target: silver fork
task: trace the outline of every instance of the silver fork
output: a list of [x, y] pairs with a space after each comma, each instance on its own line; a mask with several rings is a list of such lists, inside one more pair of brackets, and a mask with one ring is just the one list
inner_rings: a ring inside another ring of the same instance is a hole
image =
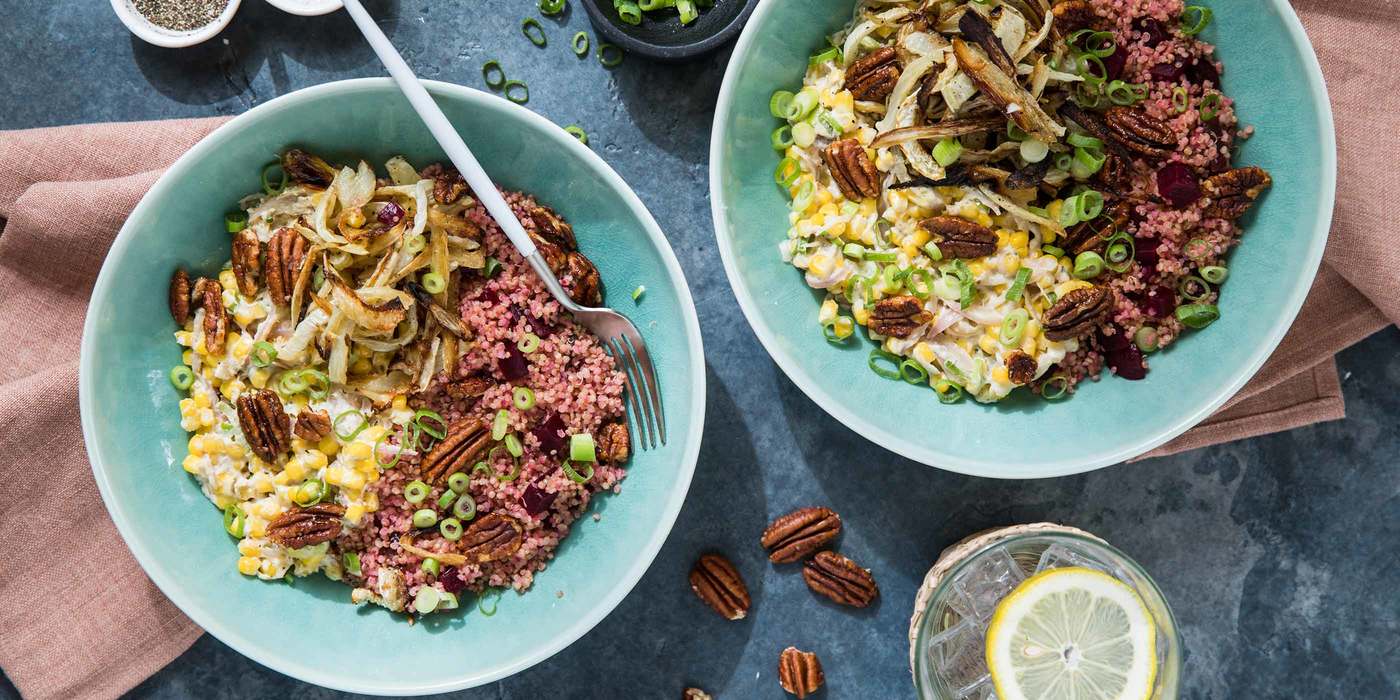
[[647, 450], [666, 443], [666, 430], [659, 386], [654, 367], [642, 337], [632, 322], [612, 309], [583, 307], [570, 298], [541, 256], [537, 247], [485, 171], [403, 59], [358, 0], [343, 0], [344, 7], [403, 93], [480, 201], [541, 279], [554, 298], [584, 326], [597, 336], [626, 376], [628, 399], [637, 436], [636, 444]]

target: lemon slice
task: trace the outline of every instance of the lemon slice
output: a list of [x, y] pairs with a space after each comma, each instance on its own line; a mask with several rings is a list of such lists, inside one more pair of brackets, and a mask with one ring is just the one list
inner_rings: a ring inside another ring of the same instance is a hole
[[1026, 580], [1000, 602], [990, 622], [986, 636], [986, 659], [997, 696], [1003, 700], [1143, 700], [1151, 695], [1156, 674], [1156, 625], [1139, 595], [1124, 583], [1099, 571], [1078, 567], [1049, 569]]

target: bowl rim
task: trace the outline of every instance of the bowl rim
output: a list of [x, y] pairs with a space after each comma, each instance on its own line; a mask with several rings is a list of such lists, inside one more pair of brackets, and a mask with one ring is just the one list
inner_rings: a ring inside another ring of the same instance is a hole
[[198, 28], [182, 32], [165, 29], [158, 26], [137, 11], [129, 0], [111, 0], [111, 4], [118, 17], [131, 33], [149, 44], [165, 48], [183, 48], [196, 45], [208, 40], [219, 34], [229, 25], [240, 6], [242, 0], [229, 0], [227, 5], [218, 17], [208, 24]]
[[648, 540], [606, 595], [598, 599], [588, 613], [571, 622], [552, 641], [509, 663], [444, 682], [418, 683], [404, 677], [378, 683], [349, 682], [324, 670], [264, 652], [264, 647], [222, 622], [222, 616], [197, 604], [179, 588], [126, 518], [127, 507], [114, 496], [102, 454], [96, 449], [97, 417], [93, 379], [97, 342], [95, 338], [96, 307], [117, 281], [110, 260], [123, 255], [137, 234], [129, 223], [174, 185], [175, 178], [238, 133], [253, 116], [273, 113], [300, 102], [365, 89], [380, 89], [398, 93], [389, 77], [343, 80], [305, 88], [283, 95], [238, 115], [204, 137], [165, 170], [127, 218], [108, 251], [90, 298], [80, 350], [79, 401], [82, 430], [93, 475], [106, 508], [131, 553], [163, 594], [200, 627], [245, 656], [269, 668], [302, 681], [337, 690], [380, 695], [418, 695], [455, 691], [496, 681], [532, 667], [572, 644], [593, 628], [627, 596], [650, 567], [670, 533], [688, 493], [698, 458], [704, 422], [706, 383], [701, 333], [693, 298], [676, 256], [660, 227], [633, 190], [602, 158], [539, 114], [496, 96], [463, 86], [432, 80], [422, 81], [430, 93], [474, 103], [501, 106], [533, 126], [540, 127], [558, 148], [581, 160], [618, 193], [659, 250], [666, 271], [674, 281], [682, 309], [681, 322], [694, 363], [689, 380], [693, 421], [681, 438], [682, 452], [675, 466], [681, 471]]
[[797, 387], [828, 414], [863, 437], [906, 458], [947, 471], [990, 478], [1049, 478], [1087, 472], [1136, 458], [1173, 439], [1211, 415], [1251, 379], [1277, 347], [1299, 313], [1319, 269], [1334, 209], [1337, 172], [1336, 138], [1333, 114], [1324, 78], [1314, 50], [1299, 19], [1287, 0], [1266, 0], [1283, 20], [1292, 42], [1302, 56], [1310, 97], [1318, 107], [1324, 161], [1321, 165], [1322, 196], [1315, 220], [1311, 223], [1312, 241], [1303, 265], [1305, 281], [1290, 291], [1282, 306], [1283, 312], [1268, 336], [1260, 340], [1237, 378], [1214, 389], [1212, 398], [1195, 411], [1178, 417], [1140, 440], [1086, 460], [1064, 459], [1037, 462], [1034, 477], [1005, 475], [997, 461], [955, 455], [939, 449], [918, 445], [898, 434], [882, 428], [832, 398], [803, 367], [798, 358], [783, 349], [775, 333], [762, 322], [757, 303], [739, 275], [721, 180], [727, 158], [724, 146], [729, 142], [725, 117], [732, 110], [742, 65], [759, 39], [759, 29], [781, 0], [760, 0], [731, 54], [716, 105], [711, 129], [709, 179], [711, 209], [717, 244], [728, 281], [748, 324], [772, 359]]
[[677, 61], [702, 55], [718, 48], [730, 40], [745, 27], [759, 0], [739, 0], [745, 5], [732, 20], [720, 30], [698, 41], [670, 46], [643, 41], [620, 30], [612, 21], [600, 5], [600, 0], [581, 0], [585, 10], [596, 31], [613, 43], [628, 51], [665, 61]]

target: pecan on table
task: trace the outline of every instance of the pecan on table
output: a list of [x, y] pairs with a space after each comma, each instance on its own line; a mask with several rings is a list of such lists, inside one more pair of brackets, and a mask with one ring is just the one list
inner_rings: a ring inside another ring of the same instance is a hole
[[858, 202], [866, 198], [873, 198], [879, 195], [879, 175], [873, 163], [867, 155], [863, 146], [855, 139], [846, 139], [831, 143], [823, 152], [824, 159], [832, 175], [844, 197], [849, 200]]
[[958, 217], [948, 216], [937, 216], [920, 221], [919, 226], [930, 234], [932, 240], [944, 257], [951, 258], [971, 259], [989, 256], [995, 252], [997, 244], [997, 236], [991, 229]]
[[1256, 166], [1250, 166], [1229, 170], [1206, 179], [1202, 184], [1202, 188], [1208, 199], [1204, 212], [1206, 216], [1234, 220], [1244, 215], [1263, 191], [1271, 186], [1272, 180], [1268, 172]]
[[445, 437], [427, 453], [420, 463], [420, 478], [431, 485], [439, 485], [451, 474], [458, 471], [464, 472], [487, 451], [493, 442], [489, 428], [473, 418], [463, 418], [449, 425]]
[[1088, 251], [1101, 251], [1108, 238], [1125, 229], [1130, 219], [1132, 203], [1124, 199], [1119, 199], [1107, 205], [1102, 214], [1094, 219], [1077, 224], [1066, 232], [1065, 242], [1061, 247], [1075, 255]]
[[622, 464], [630, 458], [630, 437], [625, 419], [620, 419], [603, 425], [599, 432], [597, 448], [598, 461], [608, 464]]
[[272, 463], [291, 447], [291, 418], [285, 411], [278, 395], [270, 390], [264, 389], [254, 392], [243, 393], [236, 401], [238, 422], [246, 440], [257, 456], [267, 462]]
[[293, 148], [283, 152], [281, 160], [281, 166], [286, 175], [295, 182], [320, 189], [326, 189], [331, 184], [337, 173], [337, 169], [319, 157], [300, 149]]
[[761, 537], [761, 545], [769, 551], [769, 560], [774, 563], [788, 563], [800, 560], [825, 546], [838, 536], [842, 528], [840, 516], [827, 507], [806, 507], [780, 517], [770, 524]]
[[273, 234], [267, 245], [264, 275], [272, 300], [279, 305], [288, 307], [297, 281], [307, 260], [308, 244], [304, 237], [292, 228], [282, 228]]
[[1094, 286], [1087, 288], [1078, 288], [1067, 293], [1062, 297], [1045, 313], [1042, 321], [1045, 337], [1054, 341], [1062, 341], [1083, 336], [1093, 331], [1110, 310], [1113, 303], [1112, 293], [1104, 286]]
[[1151, 116], [1141, 109], [1121, 106], [1109, 109], [1104, 116], [1107, 127], [1115, 141], [1131, 151], [1147, 157], [1160, 159], [1169, 155], [1175, 150], [1178, 140], [1177, 134], [1167, 122]]
[[332, 422], [328, 413], [324, 411], [316, 411], [308, 409], [304, 409], [296, 415], [293, 431], [296, 435], [309, 442], [318, 442], [328, 436], [332, 430]]
[[528, 210], [528, 222], [533, 224], [533, 231], [539, 236], [556, 245], [566, 252], [574, 251], [578, 249], [574, 232], [570, 224], [548, 207], [537, 203]]
[[1006, 359], [1006, 364], [1010, 380], [1017, 385], [1025, 385], [1030, 383], [1035, 379], [1038, 368], [1038, 362], [1031, 356], [1021, 351], [1013, 351]]
[[267, 525], [267, 536], [275, 542], [291, 549], [295, 549], [330, 541], [338, 537], [342, 529], [341, 519], [345, 512], [344, 506], [328, 503], [320, 503], [307, 507], [302, 507], [286, 512]]
[[820, 551], [804, 565], [803, 578], [809, 588], [839, 604], [859, 608], [867, 607], [880, 593], [871, 573], [843, 555], [829, 551]]
[[846, 71], [844, 88], [851, 92], [855, 100], [870, 101], [883, 101], [892, 91], [898, 79], [901, 68], [894, 47], [882, 47], [868, 54], [850, 65]]
[[258, 292], [257, 277], [260, 271], [260, 262], [261, 244], [256, 234], [252, 229], [244, 228], [235, 234], [232, 242], [231, 259], [232, 268], [240, 293], [246, 297], [252, 297]]
[[573, 281], [573, 287], [570, 296], [574, 301], [584, 306], [593, 307], [601, 306], [602, 302], [601, 278], [597, 269], [591, 261], [581, 253], [574, 251], [566, 254], [565, 263], [565, 270]]
[[871, 310], [867, 326], [873, 332], [887, 337], [906, 338], [921, 326], [933, 320], [933, 314], [924, 309], [922, 301], [910, 294], [883, 299], [875, 303]]
[[683, 690], [682, 700], [713, 700], [713, 697], [708, 693], [698, 688], [690, 687]]
[[751, 604], [751, 598], [744, 581], [731, 562], [723, 556], [715, 553], [708, 553], [701, 556], [692, 569], [689, 575], [689, 580], [692, 590], [699, 599], [727, 620], [739, 620], [745, 617]]
[[176, 325], [182, 328], [189, 321], [191, 310], [191, 284], [187, 273], [182, 269], [177, 269], [173, 274], [170, 281], [168, 294], [169, 308]]
[[207, 278], [198, 278], [193, 285], [195, 299], [204, 310], [202, 325], [204, 335], [203, 340], [206, 352], [213, 354], [222, 353], [226, 340], [229, 321], [223, 302], [222, 287], [218, 282]]
[[1104, 26], [1103, 20], [1093, 9], [1091, 4], [1086, 0], [1066, 0], [1055, 4], [1051, 9], [1054, 16], [1052, 30], [1057, 36], [1064, 37], [1083, 29], [1097, 29]]
[[439, 204], [450, 204], [460, 199], [467, 192], [467, 184], [460, 174], [455, 168], [438, 163], [434, 163], [424, 167], [420, 173], [420, 178], [434, 180], [433, 197]]
[[477, 519], [468, 526], [462, 535], [458, 544], [461, 551], [468, 559], [476, 563], [486, 563], [507, 558], [514, 554], [522, 544], [522, 527], [512, 516], [493, 512]]
[[804, 652], [790, 646], [781, 652], [779, 662], [779, 679], [781, 687], [787, 692], [799, 698], [804, 698], [816, 692], [824, 684], [824, 676], [820, 661], [813, 652]]

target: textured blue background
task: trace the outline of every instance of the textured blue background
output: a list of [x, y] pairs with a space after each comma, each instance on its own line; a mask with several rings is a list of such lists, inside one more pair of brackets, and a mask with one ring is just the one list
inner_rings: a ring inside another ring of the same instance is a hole
[[[1079, 476], [1038, 482], [999, 482], [945, 474], [895, 457], [840, 426], [804, 397], [767, 359], [736, 308], [713, 246], [705, 177], [710, 119], [727, 52], [684, 66], [653, 65], [632, 55], [614, 72], [567, 52], [572, 33], [589, 28], [577, 0], [562, 23], [543, 20], [551, 45], [537, 50], [518, 31], [519, 22], [535, 5], [529, 0], [373, 2], [371, 8], [420, 75], [482, 88], [480, 64], [494, 57], [531, 88], [530, 108], [561, 124], [578, 123], [590, 132], [593, 146], [634, 188], [666, 230], [692, 285], [710, 358], [706, 438], [691, 495], [664, 550], [632, 594], [597, 628], [558, 656], [516, 677], [456, 698], [618, 697], [674, 698], [690, 683], [727, 698], [783, 698], [775, 680], [776, 653], [791, 643], [822, 655], [831, 699], [910, 697], [905, 633], [915, 588], [940, 549], [976, 529], [1014, 522], [1056, 520], [1093, 530], [1133, 555], [1152, 572], [1174, 605], [1188, 648], [1184, 682], [1188, 697], [1399, 697], [1400, 575], [1393, 564], [1399, 539], [1400, 333], [1391, 328], [1341, 355], [1348, 420]], [[102, 0], [13, 0], [0, 33], [0, 128], [231, 114], [303, 86], [382, 72], [344, 16], [309, 19], [286, 17], [260, 0], [247, 0], [229, 30], [203, 46], [179, 51], [152, 48], [131, 37]], [[853, 614], [816, 599], [806, 590], [795, 568], [769, 566], [755, 540], [768, 519], [798, 506], [820, 503], [836, 508], [848, 524], [840, 549], [874, 570], [884, 595], [874, 609]], [[263, 669], [206, 635], [180, 659], [132, 692], [132, 697], [341, 697]], [[696, 602], [684, 577], [696, 554], [711, 546], [729, 552], [747, 579], [757, 604], [746, 622], [725, 623]], [[0, 680], [0, 699], [18, 695]]]

